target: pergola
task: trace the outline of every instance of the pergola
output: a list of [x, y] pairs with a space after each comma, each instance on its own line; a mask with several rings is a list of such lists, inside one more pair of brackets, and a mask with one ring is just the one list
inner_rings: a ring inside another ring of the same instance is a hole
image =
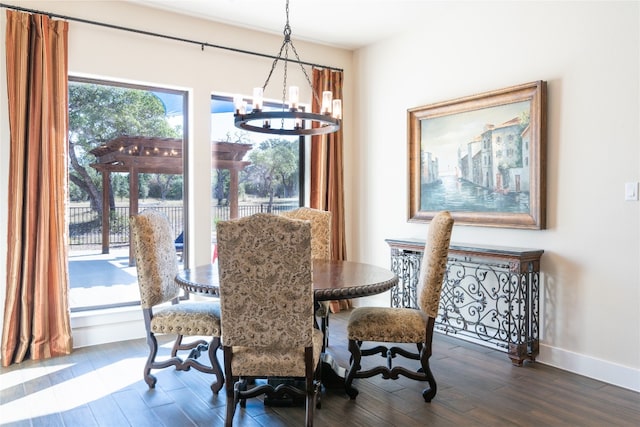
[[[109, 204], [109, 192], [103, 189], [111, 189], [111, 172], [122, 172], [129, 173], [129, 208], [130, 215], [138, 214], [138, 173], [183, 174], [182, 139], [135, 136], [121, 136], [89, 151], [96, 157], [96, 162], [90, 165], [102, 174], [102, 253], [109, 253], [110, 237]], [[230, 187], [229, 194], [230, 218], [238, 218], [238, 193], [239, 171], [251, 163], [243, 160], [246, 153], [252, 148], [252, 144], [245, 144], [213, 141], [211, 145], [212, 161], [212, 168], [221, 169], [228, 169], [230, 173]], [[130, 262], [133, 262], [133, 256], [130, 250]]]

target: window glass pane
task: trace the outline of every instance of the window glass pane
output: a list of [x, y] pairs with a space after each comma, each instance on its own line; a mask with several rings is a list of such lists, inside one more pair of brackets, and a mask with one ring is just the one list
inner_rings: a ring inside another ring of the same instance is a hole
[[[139, 304], [139, 296], [136, 268], [130, 251], [129, 216], [147, 208], [158, 209], [167, 215], [177, 239], [183, 229], [183, 140], [185, 92], [129, 85], [70, 77], [69, 88], [69, 254], [70, 304], [73, 311]], [[176, 256], [181, 260], [181, 248], [176, 244]], [[110, 191], [103, 195], [104, 186]]]
[[[299, 137], [248, 132], [234, 126], [234, 106], [232, 97], [213, 95], [211, 103], [212, 179], [212, 216], [213, 220], [212, 243], [215, 244], [215, 221], [250, 215], [259, 212], [279, 212], [300, 207], [304, 198], [304, 138]], [[282, 108], [280, 104], [265, 102], [262, 110], [270, 111]]]

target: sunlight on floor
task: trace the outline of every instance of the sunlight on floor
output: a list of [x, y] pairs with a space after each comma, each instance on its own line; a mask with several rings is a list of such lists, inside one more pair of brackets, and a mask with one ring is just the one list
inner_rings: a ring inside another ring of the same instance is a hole
[[72, 364], [61, 364], [54, 366], [38, 367], [22, 369], [19, 369], [0, 375], [0, 391], [5, 390], [18, 385], [38, 378], [73, 366]]
[[[16, 422], [24, 419], [34, 418], [62, 411], [66, 411], [106, 396], [124, 388], [140, 380], [140, 368], [146, 362], [144, 357], [138, 358], [129, 358], [95, 370], [86, 374], [55, 385], [4, 404], [0, 406], [3, 422]], [[50, 368], [43, 368], [40, 372], [44, 374]], [[5, 379], [3, 374], [2, 382], [4, 385]], [[64, 396], [64, 401], [60, 400], [60, 396]], [[71, 367], [67, 365], [60, 368]], [[99, 384], [95, 381], [99, 379]]]
[[[74, 368], [74, 363], [64, 363], [57, 365], [26, 367], [5, 372], [0, 375], [0, 392], [15, 387], [19, 387], [30, 382], [43, 389], [21, 397], [0, 401], [0, 424], [16, 422], [27, 419], [31, 419], [55, 413], [71, 410], [124, 389], [134, 383], [143, 381], [141, 373], [146, 360], [146, 354], [139, 357], [129, 357], [107, 366], [103, 366], [79, 376], [74, 377], [59, 383], [48, 385], [50, 380], [47, 375], [55, 374], [62, 378], [64, 375], [61, 371]], [[168, 354], [174, 342], [170, 341], [159, 346], [162, 354]], [[39, 363], [36, 361], [28, 361], [27, 363]]]

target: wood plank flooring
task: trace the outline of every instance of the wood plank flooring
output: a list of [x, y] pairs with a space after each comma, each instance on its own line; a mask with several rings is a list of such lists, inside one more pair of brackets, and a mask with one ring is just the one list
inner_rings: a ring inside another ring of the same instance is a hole
[[[425, 403], [421, 397], [422, 383], [406, 379], [388, 380], [377, 378], [355, 380], [354, 385], [361, 391], [356, 400], [350, 400], [342, 391], [328, 390], [322, 395], [322, 408], [314, 412], [316, 426], [520, 426], [640, 426], [640, 394], [537, 363], [527, 363], [522, 367], [513, 367], [504, 353], [436, 333], [431, 363], [438, 385], [438, 394], [431, 403]], [[226, 400], [223, 391], [215, 397], [209, 387], [213, 377], [196, 371], [177, 372], [171, 368], [155, 372], [159, 380], [154, 390], [149, 390], [142, 378], [142, 370], [148, 350], [143, 339], [74, 350], [71, 355], [40, 362], [29, 361], [0, 370], [0, 424], [4, 426], [223, 426]], [[258, 399], [250, 399], [245, 410], [238, 407], [234, 421], [235, 426], [302, 426], [304, 422], [304, 407], [267, 407]], [[348, 311], [331, 316], [330, 348], [338, 361], [345, 366], [348, 356], [345, 333]]]

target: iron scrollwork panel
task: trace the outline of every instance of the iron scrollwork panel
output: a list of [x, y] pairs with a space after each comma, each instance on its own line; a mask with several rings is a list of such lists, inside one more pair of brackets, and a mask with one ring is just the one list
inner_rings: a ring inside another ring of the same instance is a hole
[[417, 308], [417, 288], [422, 257], [422, 253], [414, 251], [405, 251], [393, 248], [391, 258], [391, 269], [398, 277], [398, 284], [391, 289], [391, 307]]
[[[528, 262], [523, 266], [511, 260], [498, 260], [480, 257], [458, 256], [450, 254], [442, 290], [438, 317], [436, 321], [436, 330], [446, 334], [452, 334], [464, 339], [497, 348], [508, 353], [514, 363], [520, 365], [524, 359], [534, 359], [538, 352], [539, 310], [538, 306], [539, 288], [539, 271], [536, 263]], [[399, 277], [398, 285], [391, 291], [391, 306], [417, 308], [416, 290], [418, 283], [422, 253], [392, 248], [391, 265], [392, 269]]]

